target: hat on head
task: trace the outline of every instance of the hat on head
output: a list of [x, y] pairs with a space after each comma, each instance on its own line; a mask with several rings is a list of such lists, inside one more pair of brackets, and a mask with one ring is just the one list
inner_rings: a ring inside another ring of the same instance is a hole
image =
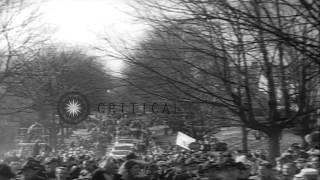
[[239, 164], [233, 161], [227, 161], [223, 163], [219, 166], [224, 169], [233, 168], [238, 168], [239, 166]]
[[250, 166], [248, 165], [243, 164], [245, 163], [238, 162], [237, 161], [236, 166], [239, 170], [245, 170], [250, 169]]
[[0, 166], [0, 176], [6, 177], [6, 178], [10, 179], [15, 177], [15, 175], [11, 169], [10, 166], [6, 165], [8, 164], [1, 163]]
[[272, 167], [272, 164], [271, 163], [267, 161], [264, 161], [260, 163], [259, 166], [263, 166], [269, 169], [273, 168]]
[[57, 163], [60, 161], [56, 158], [46, 158], [44, 162], [44, 164], [48, 164]]
[[303, 151], [299, 151], [298, 156], [298, 158], [302, 158], [306, 159], [310, 156], [309, 155], [307, 152]]
[[23, 164], [21, 169], [20, 169], [21, 171], [28, 170], [41, 170], [45, 168], [40, 164], [40, 161], [38, 161], [33, 158], [28, 158], [26, 162]]
[[138, 165], [140, 166], [142, 164], [137, 161], [132, 159], [128, 161], [124, 164], [124, 168], [128, 170], [132, 168], [133, 166]]
[[294, 147], [299, 147], [302, 146], [298, 143], [293, 143], [289, 146]]
[[92, 179], [92, 177], [91, 173], [90, 173], [86, 170], [82, 170], [81, 169], [80, 174], [78, 179], [84, 180], [85, 179], [89, 179], [87, 180]]
[[293, 162], [298, 163], [302, 163], [307, 162], [307, 159], [303, 158], [298, 158]]
[[126, 159], [131, 160], [129, 159], [134, 159], [138, 158], [137, 154], [136, 156], [135, 153], [131, 152], [133, 153], [128, 154], [126, 157]]
[[60, 167], [56, 167], [56, 170], [67, 171], [68, 169], [69, 168], [62, 166], [58, 166]]
[[207, 166], [201, 169], [200, 169], [199, 173], [201, 174], [206, 173], [211, 173], [219, 170], [222, 168], [217, 164], [208, 164]]

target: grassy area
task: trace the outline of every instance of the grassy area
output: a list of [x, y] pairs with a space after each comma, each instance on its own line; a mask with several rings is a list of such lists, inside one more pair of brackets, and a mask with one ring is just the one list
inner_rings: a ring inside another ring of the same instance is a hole
[[[217, 138], [221, 141], [228, 143], [230, 149], [242, 149], [242, 145], [241, 140], [242, 136], [240, 128], [226, 128], [221, 131], [221, 132], [217, 134]], [[267, 150], [268, 148], [268, 140], [263, 138], [259, 140], [256, 140], [256, 139], [253, 135], [249, 133], [248, 138], [248, 145], [250, 150]], [[281, 139], [281, 151], [283, 151], [289, 147], [292, 143], [300, 143], [301, 141], [300, 137], [288, 132], [284, 132]]]

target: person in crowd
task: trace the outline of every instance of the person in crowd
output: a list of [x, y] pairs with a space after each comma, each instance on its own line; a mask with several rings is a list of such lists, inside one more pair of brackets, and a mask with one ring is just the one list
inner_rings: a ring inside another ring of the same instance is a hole
[[55, 177], [55, 172], [57, 165], [58, 167], [59, 162], [57, 158], [48, 158], [50, 157], [46, 158], [44, 164], [46, 177], [50, 179], [54, 179]]
[[218, 179], [217, 175], [219, 171], [220, 167], [219, 165], [215, 164], [211, 164], [207, 166], [205, 166], [207, 167], [199, 171], [199, 175], [200, 173], [202, 177], [205, 177], [209, 179], [207, 180], [216, 180]]
[[240, 176], [240, 171], [238, 167], [237, 168], [237, 163], [227, 162], [223, 164], [222, 164], [220, 168], [220, 170], [217, 174], [218, 178], [220, 178], [222, 180], [237, 180]]
[[252, 168], [248, 165], [246, 165], [242, 163], [237, 163], [237, 168], [239, 169], [239, 173], [238, 178], [237, 180], [249, 180], [250, 174], [250, 168]]
[[19, 169], [21, 169], [21, 163], [18, 161], [11, 161], [9, 165], [10, 166], [12, 171], [16, 174], [18, 173]]
[[250, 177], [250, 180], [276, 180], [278, 179], [274, 176], [271, 163], [267, 162], [263, 162], [265, 163], [260, 163], [258, 166], [257, 172], [257, 176]]
[[85, 160], [84, 162], [83, 160], [82, 167], [83, 168], [80, 173], [83, 174], [92, 174], [95, 169], [97, 169], [96, 162], [93, 160]]
[[304, 168], [306, 164], [307, 160], [308, 159], [303, 158], [299, 158], [294, 161], [294, 162], [296, 166], [298, 171], [300, 172], [300, 170]]
[[263, 154], [263, 152], [259, 150], [257, 150], [253, 153], [255, 158], [255, 159], [261, 162], [262, 161], [266, 161], [267, 158], [265, 154]]
[[48, 154], [52, 152], [53, 151], [52, 147], [48, 144], [44, 144], [43, 148], [42, 148], [44, 153]]
[[282, 175], [281, 180], [292, 180], [295, 174], [297, 174], [297, 170], [298, 170], [295, 164], [293, 163], [285, 163], [282, 168]]
[[124, 166], [124, 171], [122, 175], [122, 179], [125, 180], [147, 180], [146, 176], [143, 175], [141, 170], [142, 170], [141, 166], [143, 166], [135, 160], [131, 159], [132, 160], [127, 161]]
[[198, 173], [198, 163], [194, 161], [192, 161], [192, 160], [188, 162], [188, 160], [187, 160], [182, 167], [182, 170], [179, 174], [178, 172], [175, 179], [178, 180], [186, 180], [195, 179], [199, 176]]
[[310, 157], [310, 162], [309, 160], [310, 167], [316, 169], [320, 169], [320, 155], [318, 156], [314, 156]]
[[74, 141], [72, 141], [69, 146], [71, 147], [69, 148], [74, 148], [76, 146]]
[[32, 158], [29, 158], [22, 167], [21, 170], [20, 176], [19, 177], [25, 180], [44, 180], [48, 178], [45, 176], [45, 172], [44, 168], [40, 163], [40, 162]]
[[68, 169], [72, 169], [71, 168], [73, 165], [77, 165], [79, 162], [78, 161], [72, 153], [69, 157], [67, 156], [64, 158], [63, 163]]
[[166, 171], [170, 168], [166, 165], [168, 164], [164, 161], [157, 161], [156, 164], [152, 165], [151, 165], [150, 169], [152, 170], [150, 170], [152, 174], [152, 176], [156, 176], [153, 178], [158, 179], [156, 178], [161, 179], [159, 178], [163, 179], [166, 173]]
[[282, 168], [284, 163], [283, 160], [283, 158], [281, 157], [277, 157], [275, 160], [276, 163], [275, 170], [279, 172], [282, 172]]
[[121, 176], [117, 173], [118, 171], [118, 167], [117, 163], [114, 158], [110, 157], [100, 163], [99, 168], [94, 171], [92, 175], [92, 180], [121, 180]]
[[220, 151], [222, 152], [218, 152], [215, 156], [215, 162], [218, 164], [222, 164], [228, 161], [232, 160], [232, 156], [231, 153], [227, 152], [226, 152]]
[[201, 174], [209, 180], [238, 180], [240, 176], [240, 171], [238, 167], [239, 166], [238, 163], [226, 162], [228, 163], [218, 164], [212, 164], [208, 166], [205, 170], [200, 171], [200, 175]]
[[9, 180], [15, 177], [15, 173], [12, 170], [9, 165], [2, 163], [0, 165], [0, 180]]
[[36, 140], [36, 141], [32, 148], [32, 157], [36, 157], [36, 156], [40, 155], [41, 146], [40, 145], [40, 140]]
[[246, 157], [245, 152], [244, 154], [242, 150], [236, 150], [235, 158], [235, 162], [240, 162], [244, 163], [246, 161]]
[[[312, 142], [308, 144], [314, 145], [305, 149], [296, 143], [292, 144], [280, 157], [276, 159], [277, 164], [274, 168], [270, 163], [266, 163], [265, 152], [252, 150], [253, 153], [246, 154], [240, 150], [234, 155], [230, 148], [227, 148], [226, 143], [220, 142], [220, 146], [215, 146], [209, 150], [182, 150], [175, 146], [160, 146], [154, 143], [148, 147], [145, 155], [131, 153], [124, 159], [114, 159], [106, 155], [103, 157], [96, 157], [94, 146], [90, 145], [91, 140], [83, 138], [79, 140], [77, 147], [71, 148], [66, 144], [58, 149], [59, 156], [55, 157], [54, 153], [42, 153], [39, 159], [34, 158], [30, 158], [25, 161], [24, 156], [13, 158], [5, 158], [5, 162], [11, 166], [11, 172], [18, 174], [17, 179], [22, 178], [28, 180], [52, 180], [56, 179], [67, 180], [136, 180], [146, 179], [151, 180], [223, 180], [276, 180], [312, 180], [316, 179], [318, 175], [320, 149]], [[5, 173], [4, 166], [0, 163], [0, 180], [11, 178], [13, 177]], [[96, 167], [101, 158], [103, 163]], [[10, 157], [15, 155], [15, 153], [10, 153]], [[17, 173], [21, 170], [20, 174]]]
[[[165, 177], [161, 177], [161, 175], [163, 175], [164, 170], [161, 169], [160, 171], [161, 165], [157, 164], [153, 164], [149, 166], [147, 173], [146, 173], [150, 180], [160, 180], [164, 178]], [[163, 168], [166, 169], [168, 168]]]
[[79, 166], [75, 165], [71, 167], [70, 172], [70, 178], [68, 179], [73, 180], [79, 179], [77, 178], [80, 176], [81, 168]]
[[55, 174], [56, 180], [68, 180], [70, 176], [68, 171], [67, 167], [60, 166], [55, 169]]
[[5, 156], [4, 161], [5, 162], [9, 164], [10, 162], [15, 161], [19, 161], [20, 159], [21, 158], [16, 155], [18, 154], [11, 153], [7, 153], [3, 156]]
[[308, 144], [310, 149], [308, 150], [311, 152], [315, 150], [319, 150], [320, 148], [320, 137], [319, 139], [320, 135], [320, 131], [318, 126], [318, 130], [316, 130], [305, 136], [305, 139]]
[[128, 162], [130, 160], [137, 160], [138, 158], [138, 157], [135, 153], [132, 153], [128, 154], [125, 158], [125, 160], [122, 164], [119, 169], [119, 174], [121, 174], [122, 176], [123, 172], [124, 170], [125, 172], [125, 166], [126, 162]]
[[251, 167], [251, 171], [250, 173], [251, 175], [255, 175], [257, 171], [257, 161], [252, 154], [248, 153], [245, 154], [236, 156], [235, 162], [240, 162], [244, 164], [249, 165]]

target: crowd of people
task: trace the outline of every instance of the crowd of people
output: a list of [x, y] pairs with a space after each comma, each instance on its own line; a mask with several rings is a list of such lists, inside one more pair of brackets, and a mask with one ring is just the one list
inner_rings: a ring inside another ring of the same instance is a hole
[[[240, 150], [233, 151], [229, 151], [225, 143], [217, 143], [216, 147], [209, 148], [201, 148], [197, 150], [187, 150], [174, 146], [164, 149], [158, 148], [152, 148], [145, 154], [138, 154], [133, 152], [124, 158], [118, 159], [106, 155], [101, 157], [97, 155], [95, 149], [86, 142], [86, 146], [70, 144], [70, 145], [60, 149], [56, 152], [40, 152], [33, 153], [33, 157], [18, 157], [13, 154], [4, 158], [0, 165], [0, 180], [22, 179], [27, 180], [48, 180], [52, 179], [61, 180], [129, 180], [319, 180], [319, 167], [320, 148], [312, 140], [308, 140], [309, 144], [308, 148], [303, 148], [300, 144], [296, 143], [292, 144], [289, 148], [273, 161], [269, 160], [264, 151], [244, 152]], [[318, 131], [315, 135], [319, 135]]]

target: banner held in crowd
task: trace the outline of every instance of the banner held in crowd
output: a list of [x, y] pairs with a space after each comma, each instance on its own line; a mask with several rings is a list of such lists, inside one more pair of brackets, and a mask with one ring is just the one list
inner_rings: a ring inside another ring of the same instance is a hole
[[190, 150], [189, 145], [190, 143], [191, 145], [191, 143], [196, 141], [197, 140], [181, 132], [178, 132], [176, 141], [176, 145], [177, 145], [186, 149]]

